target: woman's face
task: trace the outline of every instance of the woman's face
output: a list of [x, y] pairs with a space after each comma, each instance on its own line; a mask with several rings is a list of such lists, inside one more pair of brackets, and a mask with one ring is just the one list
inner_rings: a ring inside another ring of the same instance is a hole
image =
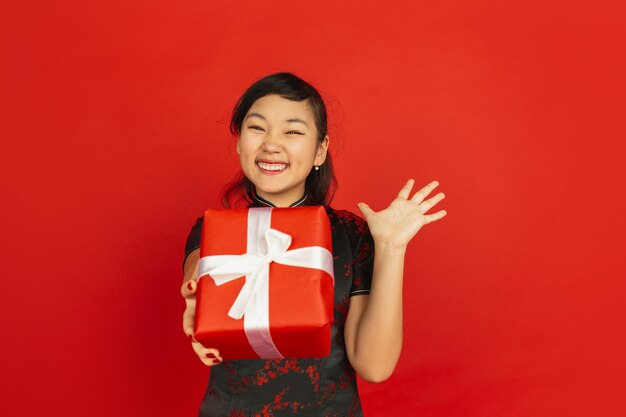
[[247, 178], [255, 185], [257, 194], [278, 207], [286, 207], [302, 196], [305, 190], [305, 181], [314, 165], [321, 165], [325, 160], [328, 144], [328, 136], [318, 146], [317, 133], [313, 112], [306, 100], [299, 102], [289, 100], [273, 94], [257, 99], [248, 111], [243, 121], [237, 144], [237, 149], [242, 169]]

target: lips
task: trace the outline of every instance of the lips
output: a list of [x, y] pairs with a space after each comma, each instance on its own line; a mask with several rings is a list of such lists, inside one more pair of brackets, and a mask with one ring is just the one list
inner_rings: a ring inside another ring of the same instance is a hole
[[267, 161], [263, 160], [265, 161], [257, 161], [256, 163], [259, 168], [263, 171], [270, 172], [276, 172], [276, 173], [284, 171], [287, 168], [288, 164], [283, 162], [275, 161]]

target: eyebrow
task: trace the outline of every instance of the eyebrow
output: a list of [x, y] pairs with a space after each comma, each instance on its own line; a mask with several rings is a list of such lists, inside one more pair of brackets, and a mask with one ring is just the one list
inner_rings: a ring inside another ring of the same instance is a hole
[[[300, 123], [304, 124], [307, 128], [309, 127], [307, 123], [302, 119], [298, 118], [291, 118], [286, 120], [287, 122], [292, 123]], [[244, 121], [245, 120], [251, 117], [257, 117], [263, 119], [263, 120], [267, 120], [264, 116], [258, 113], [252, 112], [254, 113], [250, 113], [245, 117]]]

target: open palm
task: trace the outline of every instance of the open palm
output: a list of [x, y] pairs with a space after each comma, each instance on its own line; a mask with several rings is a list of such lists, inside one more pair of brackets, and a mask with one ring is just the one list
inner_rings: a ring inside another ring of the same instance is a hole
[[423, 200], [440, 184], [435, 180], [417, 192], [410, 199], [409, 197], [415, 181], [410, 179], [387, 208], [377, 213], [364, 203], [357, 203], [368, 224], [371, 233], [376, 243], [400, 249], [404, 249], [420, 229], [424, 225], [440, 219], [448, 213], [444, 210], [431, 214], [425, 213], [446, 196], [441, 192], [426, 201]]

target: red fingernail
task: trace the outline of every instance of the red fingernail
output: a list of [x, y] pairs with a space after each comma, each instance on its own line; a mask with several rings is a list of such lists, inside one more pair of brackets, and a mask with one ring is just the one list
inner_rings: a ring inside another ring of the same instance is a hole
[[209, 358], [213, 359], [217, 357], [212, 353], [206, 353], [206, 355], [204, 355], [208, 358]]
[[188, 282], [187, 286], [189, 290], [192, 290], [193, 289], [192, 284], [191, 282]]
[[215, 359], [211, 362], [214, 364], [221, 363], [221, 360], [219, 359]]
[[190, 334], [188, 335], [188, 339], [192, 342], [194, 341], [193, 336], [194, 335]]

